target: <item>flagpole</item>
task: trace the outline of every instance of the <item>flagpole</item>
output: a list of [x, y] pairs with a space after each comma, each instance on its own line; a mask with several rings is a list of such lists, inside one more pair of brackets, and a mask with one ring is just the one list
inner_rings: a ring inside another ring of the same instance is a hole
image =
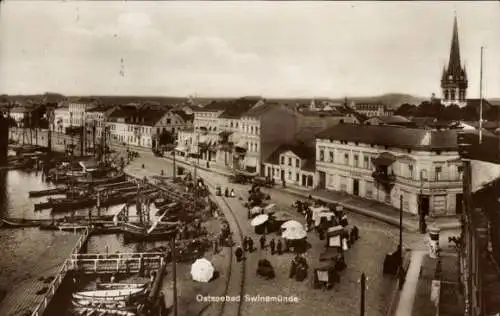
[[479, 143], [482, 143], [482, 135], [483, 117], [483, 90], [482, 86], [483, 72], [483, 48], [481, 45], [480, 62], [480, 105], [479, 124]]

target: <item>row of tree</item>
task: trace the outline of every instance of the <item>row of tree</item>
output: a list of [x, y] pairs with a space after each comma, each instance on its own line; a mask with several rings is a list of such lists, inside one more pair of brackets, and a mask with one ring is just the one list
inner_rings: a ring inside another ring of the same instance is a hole
[[[466, 121], [475, 121], [479, 120], [479, 109], [472, 106], [468, 106], [461, 108], [458, 105], [454, 104], [447, 106], [442, 105], [438, 100], [432, 100], [430, 101], [424, 101], [417, 106], [412, 104], [403, 104], [395, 111], [395, 115], [399, 115], [407, 117], [433, 117], [443, 121], [457, 121], [461, 120]], [[485, 104], [483, 111], [483, 119], [490, 120], [494, 120], [498, 119], [497, 108], [489, 106]]]

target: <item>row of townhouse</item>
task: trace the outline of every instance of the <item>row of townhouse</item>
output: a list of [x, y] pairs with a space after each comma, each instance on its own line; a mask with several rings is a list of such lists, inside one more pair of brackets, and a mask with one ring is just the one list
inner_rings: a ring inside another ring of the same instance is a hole
[[89, 103], [65, 102], [54, 110], [54, 118], [50, 129], [61, 133], [65, 133], [69, 127], [85, 127], [87, 133], [98, 139], [103, 138], [103, 133], [107, 132], [111, 141], [118, 142], [123, 144], [150, 148], [158, 144], [159, 137], [162, 133], [167, 131], [175, 135], [184, 128], [192, 126], [193, 116], [187, 114], [180, 110], [171, 109], [165, 110], [146, 107], [127, 105], [108, 107], [103, 107], [91, 102]]
[[300, 112], [295, 108], [278, 103], [252, 99], [239, 99], [234, 101], [222, 102], [216, 102], [194, 111], [194, 128], [190, 130], [184, 130], [178, 134], [178, 145], [176, 149], [181, 156], [198, 155], [203, 159], [229, 169], [261, 175], [265, 175], [265, 163], [281, 145], [294, 143], [298, 134], [310, 127], [323, 129], [343, 121], [350, 122], [355, 122], [355, 118], [345, 117], [339, 113], [325, 115], [311, 112]]

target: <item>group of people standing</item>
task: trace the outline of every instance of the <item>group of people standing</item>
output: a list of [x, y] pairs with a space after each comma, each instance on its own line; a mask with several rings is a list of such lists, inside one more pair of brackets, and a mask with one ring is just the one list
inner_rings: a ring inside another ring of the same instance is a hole
[[[267, 244], [266, 235], [262, 235], [259, 239], [260, 250], [266, 250], [269, 246], [270, 252], [271, 250], [271, 255], [277, 254], [279, 255], [283, 254], [286, 250], [286, 240], [284, 243], [280, 238], [276, 241], [273, 237]], [[252, 238], [248, 236], [244, 236], [242, 243], [242, 246], [238, 246], [235, 251], [235, 254], [238, 262], [244, 259], [244, 253], [248, 252], [252, 253], [255, 249], [254, 246], [254, 242]]]

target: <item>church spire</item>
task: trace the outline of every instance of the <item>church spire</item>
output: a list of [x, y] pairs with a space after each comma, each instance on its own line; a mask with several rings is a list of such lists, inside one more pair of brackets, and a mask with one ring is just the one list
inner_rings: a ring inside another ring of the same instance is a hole
[[454, 75], [455, 76], [460, 76], [460, 73], [462, 69], [461, 67], [460, 52], [458, 32], [457, 19], [456, 15], [455, 13], [453, 28], [452, 40], [451, 45], [449, 63], [448, 67], [448, 71], [449, 73]]

